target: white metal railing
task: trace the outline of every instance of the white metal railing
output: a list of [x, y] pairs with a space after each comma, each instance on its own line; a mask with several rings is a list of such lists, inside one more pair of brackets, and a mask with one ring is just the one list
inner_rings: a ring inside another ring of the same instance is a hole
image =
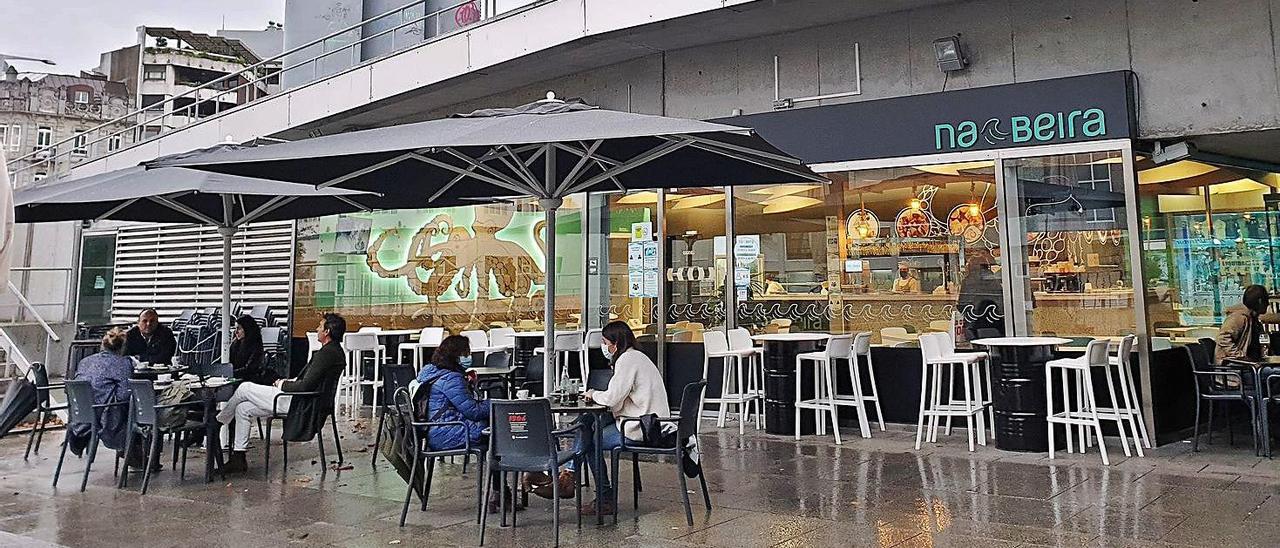
[[[69, 168], [74, 162], [58, 162], [74, 153], [80, 162], [106, 157], [206, 119], [222, 115], [269, 96], [265, 89], [274, 82], [283, 83], [290, 71], [311, 70], [310, 81], [333, 75], [321, 72], [321, 63], [345, 53], [351, 62], [333, 74], [385, 57], [408, 47], [428, 43], [490, 18], [494, 13], [494, 0], [465, 0], [440, 10], [425, 13], [426, 1], [416, 0], [399, 7], [336, 31], [154, 104], [143, 107], [84, 131], [81, 136], [74, 136], [9, 161], [8, 165], [11, 175], [30, 170], [40, 170], [53, 177], [58, 168]], [[361, 59], [364, 44], [389, 36], [390, 47], [376, 56]], [[342, 47], [328, 51], [329, 42], [355, 34], [359, 39], [342, 42]], [[132, 135], [132, 142], [118, 146], [100, 145], [113, 139], [122, 141], [124, 135]], [[306, 54], [318, 47], [319, 53], [297, 63], [290, 57]], [[364, 36], [365, 27], [391, 25], [383, 30]], [[397, 34], [410, 34], [420, 36], [397, 45]], [[85, 143], [72, 143], [83, 135], [97, 135]], [[434, 28], [434, 34], [426, 34], [429, 28]], [[422, 15], [412, 15], [420, 8]], [[450, 28], [446, 18], [452, 19]]]
[[[44, 351], [44, 364], [50, 364], [54, 344], [62, 341], [60, 337], [36, 310], [12, 281], [7, 281], [8, 288], [24, 308], [35, 320], [37, 324], [41, 326], [46, 336]], [[21, 350], [13, 339], [0, 328], [0, 348], [4, 349], [11, 363], [18, 366], [21, 373], [25, 375], [32, 363]]]

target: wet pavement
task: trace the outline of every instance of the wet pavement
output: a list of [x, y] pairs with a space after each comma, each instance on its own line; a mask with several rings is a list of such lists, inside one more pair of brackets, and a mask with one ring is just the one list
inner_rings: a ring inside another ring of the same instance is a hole
[[[563, 509], [562, 545], [641, 547], [696, 546], [746, 547], [897, 546], [1275, 546], [1280, 544], [1280, 462], [1256, 458], [1244, 440], [1229, 448], [1222, 436], [1195, 454], [1185, 442], [1152, 449], [1146, 458], [1123, 458], [1116, 439], [1109, 440], [1113, 466], [1103, 467], [1096, 453], [1064, 455], [1050, 462], [1045, 455], [1009, 453], [987, 447], [968, 453], [963, 430], [914, 452], [912, 431], [900, 426], [866, 441], [850, 434], [839, 447], [828, 437], [809, 436], [800, 442], [751, 431], [739, 438], [736, 425], [720, 430], [706, 422], [702, 442], [713, 506], [707, 514], [692, 482], [695, 526], [686, 525], [673, 466], [663, 463], [642, 463], [643, 485], [638, 511], [632, 508], [629, 466], [623, 464], [619, 524], [596, 526], [590, 517], [577, 530], [571, 504]], [[251, 470], [247, 475], [204, 484], [202, 452], [191, 452], [186, 482], [167, 468], [156, 476], [146, 497], [138, 495], [138, 480], [123, 492], [114, 488], [109, 452], [100, 453], [85, 493], [77, 492], [83, 461], [69, 457], [58, 490], [50, 486], [61, 433], [46, 436], [42, 454], [22, 461], [25, 438], [0, 439], [0, 546], [265, 547], [291, 545], [360, 547], [417, 546], [476, 546], [474, 466], [464, 475], [459, 464], [438, 467], [428, 511], [411, 506], [406, 528], [396, 526], [406, 484], [383, 460], [371, 469], [367, 437], [344, 425], [343, 445], [352, 470], [321, 472], [313, 444], [291, 444], [289, 474], [283, 476], [276, 446], [270, 479], [263, 477], [260, 439], [250, 453]], [[552, 545], [550, 503], [534, 497], [515, 529], [490, 526], [485, 545], [528, 548]]]

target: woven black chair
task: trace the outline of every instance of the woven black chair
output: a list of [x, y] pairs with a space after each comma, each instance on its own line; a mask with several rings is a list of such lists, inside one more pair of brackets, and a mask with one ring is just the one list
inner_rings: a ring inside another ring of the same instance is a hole
[[[641, 483], [639, 467], [639, 455], [673, 456], [678, 478], [688, 525], [694, 525], [683, 463], [685, 456], [685, 442], [691, 438], [696, 438], [699, 432], [699, 413], [706, 386], [706, 380], [685, 385], [682, 395], [680, 416], [659, 419], [660, 422], [677, 424], [676, 446], [670, 448], [652, 447], [635, 444], [622, 435], [622, 444], [611, 452], [612, 469], [611, 471], [615, 496], [615, 511], [613, 519], [617, 523], [617, 508], [616, 497], [618, 482], [620, 457], [622, 453], [630, 453], [632, 457], [633, 483], [633, 508], [638, 509], [638, 494]], [[702, 466], [698, 462], [697, 471], [707, 512], [711, 512], [711, 502]], [[619, 430], [623, 432], [627, 424], [640, 422], [640, 418], [623, 418], [618, 423]]]
[[[305, 398], [313, 399], [326, 398], [331, 400], [335, 398], [336, 381], [334, 390], [298, 392], [281, 392], [273, 398], [272, 414], [266, 418], [265, 446], [264, 455], [264, 474], [269, 476], [270, 462], [270, 444], [273, 421], [288, 419], [289, 411], [281, 411], [280, 400], [284, 397], [290, 397], [290, 409], [294, 408], [297, 402]], [[318, 426], [312, 434], [317, 441], [323, 473], [329, 467], [324, 447], [323, 432], [323, 419], [317, 422]], [[335, 447], [338, 453], [338, 464], [343, 464], [344, 460], [336, 424], [335, 412], [331, 410], [327, 417], [332, 428]], [[282, 438], [282, 458], [284, 462], [282, 469], [282, 477], [287, 478], [288, 454], [288, 441]]]

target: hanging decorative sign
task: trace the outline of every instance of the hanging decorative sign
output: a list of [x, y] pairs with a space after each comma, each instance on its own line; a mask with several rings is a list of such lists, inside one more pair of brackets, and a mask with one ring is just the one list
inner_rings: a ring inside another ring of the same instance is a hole
[[976, 204], [961, 204], [954, 207], [948, 215], [948, 228], [952, 236], [962, 237], [966, 243], [973, 244], [981, 239], [986, 221], [980, 207]]
[[879, 236], [879, 232], [880, 222], [877, 216], [872, 211], [865, 209], [857, 209], [852, 212], [847, 219], [846, 226], [848, 238], [852, 240], [863, 240], [875, 238]]
[[913, 208], [904, 208], [898, 215], [895, 222], [895, 226], [898, 236], [904, 238], [919, 238], [928, 237], [930, 230], [930, 225], [928, 216], [923, 209]]

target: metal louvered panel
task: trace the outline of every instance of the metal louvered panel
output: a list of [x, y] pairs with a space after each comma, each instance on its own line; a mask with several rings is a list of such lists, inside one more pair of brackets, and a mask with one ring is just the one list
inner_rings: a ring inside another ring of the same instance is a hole
[[[217, 308], [221, 306], [222, 241], [215, 228], [195, 225], [136, 225], [118, 229], [112, 297], [112, 320], [118, 322], [134, 321], [143, 308], [157, 308], [163, 321], [169, 321], [185, 309]], [[237, 233], [233, 240], [232, 271], [232, 301], [243, 306], [268, 305], [276, 315], [287, 313], [293, 224], [286, 221], [250, 225]]]

